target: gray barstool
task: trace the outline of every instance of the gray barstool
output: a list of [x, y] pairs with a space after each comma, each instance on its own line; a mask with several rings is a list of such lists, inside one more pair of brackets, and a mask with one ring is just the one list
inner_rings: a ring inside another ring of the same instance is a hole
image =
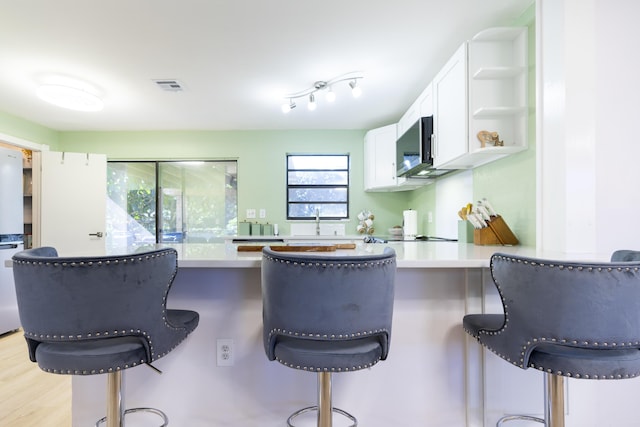
[[173, 249], [162, 249], [121, 256], [83, 257], [58, 257], [57, 251], [51, 247], [43, 247], [20, 252], [13, 257], [13, 268], [20, 319], [28, 346], [30, 360], [37, 363], [42, 370], [50, 373], [76, 375], [107, 374], [107, 415], [97, 422], [96, 426], [106, 422], [106, 427], [123, 427], [125, 414], [141, 411], [151, 412], [161, 417], [164, 427], [169, 423], [167, 417], [162, 411], [152, 408], [124, 409], [122, 392], [123, 370], [144, 364], [148, 365], [169, 353], [198, 326], [199, 316], [195, 311], [166, 309], [167, 296], [177, 272], [177, 252]]
[[331, 405], [331, 377], [333, 372], [348, 372], [368, 368], [387, 358], [390, 342], [394, 295], [394, 282], [396, 267], [395, 252], [388, 247], [379, 255], [319, 255], [276, 252], [267, 247], [263, 249], [262, 270], [263, 322], [263, 338], [265, 351], [269, 360], [276, 360], [288, 367], [317, 373], [318, 385], [318, 404], [294, 412], [287, 420], [287, 426], [293, 426], [293, 421], [298, 415], [311, 411], [318, 411], [318, 427], [332, 427], [332, 411], [350, 418], [353, 427], [357, 425], [356, 417]]
[[627, 379], [640, 375], [640, 262], [583, 263], [545, 260], [496, 253], [491, 259], [491, 274], [502, 301], [504, 314], [473, 314], [464, 316], [463, 325], [466, 332], [478, 340], [482, 345], [510, 363], [522, 369], [532, 367], [545, 373], [545, 419], [517, 415], [502, 417], [497, 424], [517, 419], [538, 421], [549, 427], [564, 427], [564, 377], [583, 379]]

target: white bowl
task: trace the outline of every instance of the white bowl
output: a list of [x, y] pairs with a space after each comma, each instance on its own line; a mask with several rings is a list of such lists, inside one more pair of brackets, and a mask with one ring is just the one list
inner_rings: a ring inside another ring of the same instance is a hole
[[399, 236], [403, 235], [403, 229], [394, 227], [395, 228], [389, 228], [388, 232], [389, 232], [390, 235], [395, 236]]

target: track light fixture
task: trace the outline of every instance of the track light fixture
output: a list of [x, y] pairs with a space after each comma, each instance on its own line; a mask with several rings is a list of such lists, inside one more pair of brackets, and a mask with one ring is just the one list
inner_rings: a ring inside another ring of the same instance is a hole
[[310, 88], [294, 93], [288, 94], [283, 97], [289, 101], [282, 105], [282, 109], [283, 113], [287, 113], [293, 109], [296, 105], [294, 99], [306, 97], [308, 96], [309, 99], [308, 108], [311, 111], [315, 110], [317, 106], [315, 98], [315, 92], [327, 90], [326, 97], [327, 102], [333, 102], [336, 97], [333, 87], [336, 83], [345, 82], [347, 81], [352, 91], [352, 95], [356, 98], [360, 96], [362, 92], [361, 88], [358, 84], [358, 80], [363, 78], [362, 73], [356, 72], [351, 72], [327, 81], [316, 81]]
[[289, 103], [282, 104], [282, 112], [286, 114], [287, 113], [294, 109], [296, 107], [296, 103], [291, 99], [290, 98]]

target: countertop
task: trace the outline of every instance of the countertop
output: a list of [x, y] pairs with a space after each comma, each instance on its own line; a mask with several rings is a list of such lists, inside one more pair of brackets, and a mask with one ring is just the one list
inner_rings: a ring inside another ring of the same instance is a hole
[[[397, 268], [478, 268], [489, 267], [490, 258], [496, 252], [558, 260], [564, 260], [573, 259], [587, 261], [606, 261], [608, 257], [582, 254], [573, 256], [569, 254], [553, 253], [538, 253], [534, 248], [519, 246], [479, 246], [472, 244], [453, 242], [426, 242], [422, 241], [375, 243], [364, 243], [356, 240], [356, 249], [341, 250], [319, 253], [324, 256], [362, 255], [373, 253], [381, 253], [385, 247], [392, 247], [397, 253]], [[261, 263], [261, 252], [237, 252], [237, 244], [229, 242], [223, 243], [193, 244], [160, 244], [155, 246], [166, 247], [174, 247], [178, 252], [178, 263], [180, 268], [259, 268]], [[112, 254], [134, 252], [126, 248], [112, 248], [106, 252]], [[265, 244], [260, 241], [254, 244]]]

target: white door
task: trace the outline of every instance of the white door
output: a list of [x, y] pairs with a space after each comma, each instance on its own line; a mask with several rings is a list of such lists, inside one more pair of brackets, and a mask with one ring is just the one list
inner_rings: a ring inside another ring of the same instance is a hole
[[99, 255], [105, 252], [104, 239], [106, 216], [106, 155], [98, 154], [42, 151], [34, 154], [34, 159], [40, 157], [40, 169], [33, 172], [39, 175], [39, 205], [38, 210], [39, 218], [35, 245], [40, 246], [54, 246], [61, 256], [80, 255]]

